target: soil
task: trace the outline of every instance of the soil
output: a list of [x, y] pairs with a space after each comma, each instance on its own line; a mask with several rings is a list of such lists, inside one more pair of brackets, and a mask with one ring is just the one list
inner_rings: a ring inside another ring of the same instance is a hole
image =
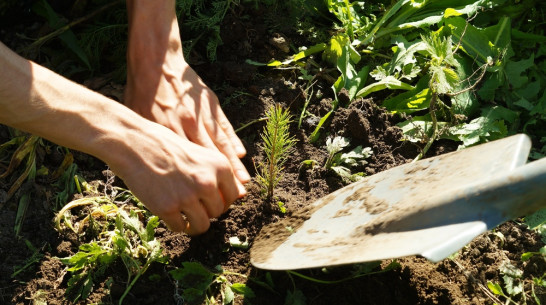
[[[312, 97], [300, 129], [293, 123], [290, 132], [298, 140], [296, 149], [285, 165], [284, 176], [275, 190], [274, 201], [264, 200], [258, 185], [254, 180], [247, 185], [248, 195], [235, 203], [221, 218], [214, 220], [208, 232], [196, 237], [170, 232], [162, 223], [155, 231], [170, 260], [169, 265], [153, 265], [145, 276], [140, 279], [126, 298], [126, 304], [175, 304], [176, 284], [169, 275], [169, 271], [188, 261], [198, 262], [211, 269], [218, 265], [229, 271], [244, 274], [254, 280], [230, 274], [228, 280], [246, 284], [256, 293], [253, 298], [236, 297], [235, 304], [302, 304], [303, 298], [306, 304], [485, 304], [502, 303], [487, 288], [487, 282], [504, 283], [498, 267], [508, 262], [522, 270], [526, 279], [542, 276], [546, 268], [546, 262], [538, 255], [525, 262], [520, 259], [522, 253], [539, 250], [544, 245], [537, 234], [515, 220], [499, 226], [495, 231], [482, 234], [451, 258], [433, 264], [420, 257], [397, 258], [400, 267], [377, 273], [394, 261], [388, 260], [372, 266], [372, 274], [337, 283], [323, 284], [304, 279], [287, 272], [259, 270], [250, 265], [249, 249], [229, 247], [229, 238], [235, 236], [253, 246], [258, 235], [265, 227], [277, 241], [286, 237], [279, 232], [287, 232], [281, 224], [284, 219], [297, 219], [295, 226], [304, 222], [310, 204], [347, 184], [332, 172], [319, 167], [314, 169], [301, 166], [303, 160], [315, 160], [320, 165], [326, 160], [327, 154], [324, 144], [327, 136], [338, 135], [350, 138], [352, 146], [372, 147], [373, 153], [367, 164], [353, 169], [371, 175], [411, 161], [419, 152], [419, 148], [402, 140], [402, 131], [395, 125], [400, 120], [381, 108], [381, 100], [356, 100], [347, 107], [339, 109], [332, 120], [326, 124], [320, 137], [314, 144], [310, 143], [309, 136], [322, 116], [330, 110], [333, 98], [327, 79], [319, 79], [316, 85], [325, 95], [320, 98]], [[244, 62], [247, 58], [261, 63], [286, 56], [284, 43], [279, 47], [280, 37], [296, 42], [299, 36], [288, 29], [281, 33], [276, 29], [268, 28], [264, 12], [250, 8], [240, 7], [227, 15], [222, 28], [224, 45], [219, 48], [217, 61], [213, 63], [200, 63], [193, 66], [207, 84], [217, 92], [226, 114], [235, 128], [263, 117], [269, 106], [279, 104], [290, 109], [296, 122], [306, 99], [305, 84], [293, 71], [252, 66]], [[50, 181], [38, 179], [32, 193], [31, 205], [27, 212], [20, 238], [15, 238], [13, 231], [16, 215], [17, 200], [8, 201], [0, 213], [0, 304], [70, 304], [64, 297], [68, 279], [66, 268], [57, 258], [74, 254], [78, 247], [77, 239], [58, 233], [52, 225], [55, 188]], [[94, 288], [89, 298], [77, 304], [106, 304], [117, 303], [126, 283], [126, 273], [121, 266], [114, 266]], [[249, 153], [242, 160], [254, 177], [254, 163], [263, 158], [259, 133], [263, 126], [261, 121], [238, 132]], [[369, 263], [337, 267], [302, 270], [303, 275], [326, 281], [333, 281], [359, 275], [370, 268]], [[86, 181], [106, 181], [104, 164], [90, 156], [75, 153], [75, 161]], [[24, 240], [30, 241], [44, 255], [39, 261], [15, 276], [10, 276], [27, 262], [32, 253]], [[430, 149], [428, 157], [456, 150], [456, 143], [439, 141]], [[44, 153], [40, 162], [54, 169], [63, 159], [57, 152]], [[95, 89], [113, 97], [120, 96], [122, 85], [107, 83]], [[546, 289], [535, 285], [534, 292], [542, 304], [546, 304]], [[537, 304], [531, 293], [531, 285], [529, 281], [524, 284], [527, 304]], [[0, 199], [8, 190], [12, 181], [0, 180]], [[0, 127], [0, 138], [3, 142], [9, 138], [7, 128]], [[273, 289], [266, 289], [255, 280], [274, 283]], [[287, 213], [282, 212], [276, 202], [283, 202]], [[373, 205], [375, 213], [383, 212], [381, 206]], [[520, 294], [515, 300], [523, 300]]]

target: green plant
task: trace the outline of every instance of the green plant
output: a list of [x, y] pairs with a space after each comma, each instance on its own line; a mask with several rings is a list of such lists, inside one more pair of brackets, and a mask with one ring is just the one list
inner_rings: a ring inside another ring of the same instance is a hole
[[255, 296], [253, 290], [243, 283], [231, 283], [226, 276], [233, 275], [246, 278], [244, 275], [237, 273], [224, 270], [221, 266], [217, 266], [214, 271], [209, 270], [199, 263], [195, 262], [183, 262], [182, 267], [169, 271], [176, 284], [175, 299], [186, 304], [200, 304], [204, 302], [206, 304], [218, 304], [215, 296], [220, 292], [222, 304], [232, 304], [235, 298], [235, 294], [241, 295], [249, 299]]
[[261, 161], [256, 165], [257, 175], [257, 180], [261, 187], [263, 192], [268, 199], [272, 199], [274, 190], [283, 175], [283, 167], [296, 142], [295, 138], [290, 136], [289, 131], [289, 125], [291, 121], [291, 117], [288, 111], [283, 109], [280, 105], [274, 105], [269, 108], [266, 113], [267, 121], [261, 134], [262, 142], [261, 147], [265, 155], [265, 161]]
[[362, 148], [362, 146], [358, 146], [348, 152], [344, 153], [342, 151], [351, 144], [350, 143], [348, 138], [337, 136], [332, 138], [328, 138], [326, 141], [326, 147], [328, 155], [323, 168], [334, 170], [333, 171], [337, 174], [346, 182], [352, 182], [360, 180], [364, 174], [362, 173], [351, 173], [350, 167], [358, 165], [363, 165], [367, 163], [364, 159], [365, 159], [372, 155], [372, 151], [370, 147]]
[[489, 281], [487, 284], [488, 287], [495, 295], [503, 297], [506, 299], [506, 304], [519, 304], [512, 299], [520, 295], [523, 301], [523, 304], [526, 304], [526, 295], [524, 292], [523, 271], [512, 265], [509, 261], [505, 261], [500, 267], [499, 270], [503, 276], [504, 286], [504, 290], [500, 284], [494, 283]]
[[34, 264], [38, 263], [45, 256], [42, 252], [44, 248], [45, 248], [47, 244], [45, 243], [41, 248], [37, 248], [33, 246], [31, 242], [29, 240], [25, 239], [24, 241], [27, 247], [31, 252], [32, 250], [32, 255], [27, 259], [25, 261], [23, 266], [21, 266], [11, 274], [11, 278], [15, 278], [18, 274], [23, 272], [28, 269]]
[[[345, 90], [350, 99], [379, 96], [384, 101], [382, 105], [394, 113], [409, 115], [399, 125], [403, 130], [406, 140], [421, 144], [423, 148], [417, 159], [422, 158], [436, 139], [448, 139], [460, 142], [460, 148], [500, 138], [516, 132], [527, 132], [540, 146], [532, 151], [532, 158], [539, 158], [546, 155], [546, 133], [542, 131], [546, 125], [546, 94], [541, 84], [546, 84], [544, 34], [536, 25], [545, 22], [544, 3], [534, 0], [520, 2], [507, 0], [423, 1], [398, 0], [388, 8], [379, 3], [372, 5], [357, 1], [331, 0], [326, 2], [330, 12], [338, 21], [342, 33], [335, 33], [330, 40], [305, 49], [284, 60], [270, 61], [269, 66], [288, 65], [303, 61], [312, 62], [311, 56], [323, 51], [323, 65], [336, 65], [339, 76], [332, 86], [335, 98], [331, 110], [322, 117], [310, 137], [311, 142], [318, 140], [321, 130], [332, 117], [338, 107], [346, 107], [337, 100], [340, 91]], [[514, 52], [513, 47], [517, 44], [519, 52]], [[536, 22], [523, 22], [523, 18]]]
[[222, 44], [222, 40], [220, 34], [220, 25], [229, 9], [234, 5], [238, 5], [240, 0], [216, 0], [212, 1], [198, 0], [177, 0], [176, 5], [178, 17], [181, 21], [180, 25], [184, 40], [184, 53], [186, 58], [191, 59], [190, 54], [199, 46], [204, 45], [205, 54], [207, 54], [208, 59], [212, 61], [216, 60], [216, 48]]
[[[127, 270], [127, 286], [119, 301], [121, 305], [125, 297], [136, 282], [153, 263], [167, 263], [167, 257], [163, 255], [161, 245], [154, 235], [154, 230], [159, 224], [159, 217], [151, 216], [143, 209], [131, 209], [126, 206], [118, 207], [116, 203], [133, 201], [138, 202], [129, 192], [122, 192], [114, 197], [104, 196], [86, 197], [70, 202], [58, 213], [55, 221], [57, 229], [62, 232], [62, 223], [81, 236], [83, 232], [91, 241], [81, 244], [77, 253], [69, 257], [59, 259], [69, 267], [68, 271], [72, 274], [69, 280], [66, 295], [73, 302], [86, 299], [92, 291], [95, 281], [104, 276], [112, 263], [121, 261]], [[91, 206], [87, 216], [75, 223], [71, 222], [69, 213], [72, 208], [85, 206]], [[145, 227], [141, 221], [143, 217], [147, 223]]]

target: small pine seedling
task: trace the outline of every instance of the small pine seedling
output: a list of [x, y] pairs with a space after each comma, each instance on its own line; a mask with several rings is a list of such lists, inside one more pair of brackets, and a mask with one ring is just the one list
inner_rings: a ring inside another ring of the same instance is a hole
[[291, 120], [290, 114], [280, 106], [277, 105], [272, 107], [266, 112], [267, 122], [261, 135], [263, 142], [261, 146], [265, 154], [265, 161], [258, 163], [256, 167], [257, 173], [257, 179], [264, 193], [268, 199], [272, 199], [274, 189], [282, 177], [283, 166], [286, 161], [288, 156], [293, 150], [296, 140], [289, 135], [289, 124]]

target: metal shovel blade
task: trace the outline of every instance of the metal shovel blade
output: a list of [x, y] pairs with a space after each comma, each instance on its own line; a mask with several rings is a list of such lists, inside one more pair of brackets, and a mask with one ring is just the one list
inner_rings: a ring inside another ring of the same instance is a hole
[[508, 220], [527, 215], [546, 205], [546, 158], [525, 165], [531, 144], [527, 136], [521, 134], [455, 152], [399, 166], [368, 177], [321, 198], [307, 208], [281, 221], [265, 227], [254, 242], [251, 251], [251, 263], [258, 268], [273, 270], [289, 270], [356, 263], [415, 255], [421, 255], [434, 262], [447, 257], [467, 244], [478, 235]]

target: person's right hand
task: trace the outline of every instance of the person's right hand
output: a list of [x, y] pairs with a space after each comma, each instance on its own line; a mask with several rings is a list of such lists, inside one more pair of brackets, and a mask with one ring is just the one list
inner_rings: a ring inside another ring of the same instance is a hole
[[235, 176], [229, 161], [224, 155], [217, 150], [206, 148], [181, 138], [169, 129], [155, 123], [149, 122], [152, 128], [144, 127], [127, 136], [126, 149], [115, 153], [125, 157], [121, 164], [114, 162], [109, 162], [113, 170], [121, 177], [137, 198], [153, 213], [163, 219], [169, 228], [174, 231], [182, 231], [191, 235], [203, 233], [210, 227], [210, 218], [216, 218], [226, 211], [231, 203], [246, 194], [244, 187]]

